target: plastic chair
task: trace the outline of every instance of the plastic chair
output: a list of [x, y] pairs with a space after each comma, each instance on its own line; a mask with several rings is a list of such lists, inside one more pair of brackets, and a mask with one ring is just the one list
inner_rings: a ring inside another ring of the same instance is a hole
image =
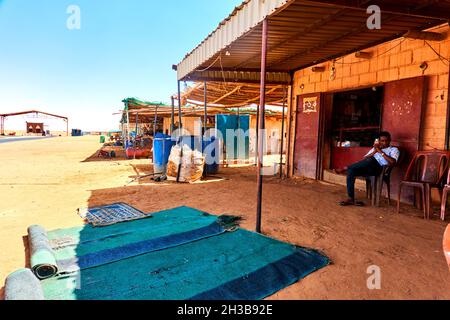
[[398, 192], [397, 213], [400, 213], [401, 190], [405, 187], [411, 187], [415, 189], [420, 189], [425, 219], [430, 219], [431, 203], [431, 188], [437, 188], [442, 191], [443, 179], [448, 170], [449, 164], [450, 152], [446, 151], [435, 150], [431, 151], [421, 151], [417, 152], [409, 166], [406, 174], [404, 180], [400, 182]]
[[391, 199], [391, 187], [390, 180], [392, 171], [395, 166], [384, 166], [382, 172], [379, 176], [374, 176], [366, 177], [366, 192], [367, 198], [371, 200], [371, 205], [378, 207], [380, 206], [380, 201], [383, 188], [383, 184], [386, 184], [387, 188], [388, 198], [388, 205], [390, 205]]
[[388, 202], [389, 207], [391, 203], [391, 175], [394, 168], [400, 165], [403, 161], [404, 157], [404, 153], [400, 150], [400, 156], [398, 160], [395, 165], [391, 166], [384, 166], [381, 175], [377, 176], [366, 177], [366, 192], [367, 198], [371, 200], [371, 205], [374, 206], [379, 207], [383, 188], [383, 184], [386, 184], [387, 188]]
[[446, 211], [448, 196], [449, 191], [450, 193], [450, 170], [449, 170], [446, 184], [443, 189], [442, 199], [441, 208], [441, 217], [442, 221], [445, 221], [446, 217]]
[[450, 225], [449, 225], [446, 230], [445, 234], [444, 235], [444, 243], [443, 241], [444, 251], [445, 257], [446, 257], [449, 268], [450, 268]]

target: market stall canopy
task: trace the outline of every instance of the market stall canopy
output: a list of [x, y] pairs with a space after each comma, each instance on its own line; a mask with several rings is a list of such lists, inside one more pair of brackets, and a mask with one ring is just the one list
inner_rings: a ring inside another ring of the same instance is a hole
[[[242, 83], [207, 82], [207, 103], [208, 107], [229, 108], [245, 106], [248, 106], [259, 102], [260, 96], [260, 88], [258, 84]], [[203, 82], [201, 83], [196, 83], [181, 94], [182, 102], [200, 106], [204, 106], [204, 90], [205, 86]], [[268, 105], [281, 105], [286, 98], [286, 86], [280, 85], [268, 85], [266, 89], [266, 101]], [[173, 99], [177, 99], [176, 95]]]
[[[290, 83], [291, 72], [371, 47], [403, 36], [410, 31], [422, 31], [448, 22], [450, 15], [450, 3], [446, 0], [425, 1], [421, 0], [363, 0], [359, 1], [345, 0], [330, 1], [322, 0], [313, 1], [303, 0], [246, 0], [238, 7], [200, 44], [176, 66], [178, 81], [189, 81], [260, 82], [262, 20], [268, 19], [269, 27], [267, 63], [267, 83]], [[371, 4], [378, 5], [381, 9], [381, 29], [369, 30], [367, 23], [369, 16], [367, 9]]]
[[[134, 124], [138, 119], [138, 123], [153, 123], [155, 118], [155, 113], [159, 117], [170, 117], [172, 113], [172, 107], [161, 103], [150, 103], [133, 98], [123, 100], [123, 103], [128, 102], [128, 110], [127, 107], [121, 112], [122, 116], [121, 123], [127, 123], [127, 112], [128, 114], [130, 123]], [[256, 107], [249, 106], [245, 108], [238, 108], [219, 106], [221, 107], [208, 106], [208, 115], [225, 114], [237, 114], [238, 112], [243, 115], [256, 115], [257, 112]], [[182, 116], [204, 116], [204, 107], [200, 105], [191, 104], [182, 107]], [[282, 108], [276, 108], [276, 104], [273, 108], [269, 107], [266, 112], [266, 117], [273, 117], [282, 118]], [[174, 107], [174, 115], [178, 117], [178, 107]]]
[[122, 101], [125, 105], [124, 109], [122, 113], [121, 123], [127, 123], [127, 114], [131, 123], [136, 123], [136, 117], [138, 117], [138, 123], [154, 123], [154, 114], [157, 112], [159, 115], [164, 114], [170, 114], [173, 107], [162, 102], [151, 102], [134, 98], [127, 98]]
[[134, 98], [127, 98], [122, 101], [124, 103], [125, 107], [124, 111], [127, 111], [135, 113], [140, 111], [141, 110], [150, 111], [148, 110], [170, 111], [172, 107], [171, 105], [166, 104], [162, 102], [151, 102]]

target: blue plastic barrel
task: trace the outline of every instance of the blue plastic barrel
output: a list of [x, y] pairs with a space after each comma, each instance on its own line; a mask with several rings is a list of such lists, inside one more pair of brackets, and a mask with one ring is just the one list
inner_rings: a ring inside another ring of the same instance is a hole
[[200, 136], [182, 136], [181, 139], [183, 146], [187, 146], [186, 145], [192, 150], [196, 150], [200, 152], [202, 152], [202, 137]]
[[[200, 136], [183, 136], [182, 141], [183, 145], [187, 145], [192, 150], [196, 150], [203, 153], [206, 157], [205, 158], [206, 163], [205, 168], [206, 174], [214, 174], [218, 173], [219, 169], [219, 140], [214, 137], [208, 138], [204, 138]], [[212, 144], [215, 146], [207, 147]]]
[[214, 137], [208, 138], [204, 138], [200, 136], [182, 136], [181, 140], [184, 146], [188, 146], [192, 150], [196, 150], [204, 154], [206, 163], [205, 168], [206, 174], [214, 174], [218, 173], [219, 169], [219, 140]]
[[215, 137], [212, 137], [208, 138], [204, 138], [203, 141], [203, 146], [202, 146], [205, 157], [206, 164], [205, 168], [206, 174], [217, 174], [219, 171], [219, 161], [220, 163], [219, 154], [219, 140]]
[[154, 174], [162, 174], [166, 172], [166, 170], [170, 154], [172, 148], [175, 143], [171, 138], [171, 136], [160, 133], [156, 133], [153, 143], [153, 152]]

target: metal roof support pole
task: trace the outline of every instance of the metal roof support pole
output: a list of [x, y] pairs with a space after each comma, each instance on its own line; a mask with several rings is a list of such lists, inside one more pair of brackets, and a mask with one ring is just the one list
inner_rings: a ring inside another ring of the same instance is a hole
[[66, 119], [66, 130], [67, 138], [69, 135], [69, 121], [70, 120]]
[[128, 102], [126, 103], [127, 117], [127, 123], [126, 134], [127, 132], [126, 137], [127, 141], [129, 140], [129, 136], [130, 132], [129, 133], [130, 124], [129, 109]]
[[180, 177], [182, 165], [183, 151], [183, 145], [182, 128], [182, 124], [181, 101], [181, 96], [180, 81], [177, 82], [178, 88], [178, 103], [179, 123], [179, 132], [180, 138], [179, 136], [180, 148], [180, 159], [178, 167], [176, 182], [178, 183], [180, 181]]
[[158, 106], [155, 106], [154, 122], [153, 129], [153, 137], [157, 136], [156, 135], [157, 119], [158, 119], [157, 114], [158, 110]]
[[[182, 110], [181, 101], [181, 94], [180, 81], [178, 81], [178, 108], [179, 124], [179, 128], [180, 130], [183, 126], [182, 125], [182, 113], [181, 108]], [[180, 133], [181, 135], [181, 132]]]
[[135, 128], [135, 140], [137, 140], [138, 126], [138, 121], [139, 113], [136, 113], [136, 117]]
[[264, 143], [265, 111], [265, 107], [266, 65], [267, 53], [268, 31], [268, 22], [267, 17], [263, 22], [262, 38], [261, 55], [261, 72], [260, 95], [260, 101], [259, 105], [261, 109], [259, 115], [259, 130], [260, 138], [258, 142], [258, 160], [257, 183], [257, 208], [256, 231], [257, 233], [261, 233], [262, 211], [262, 201], [263, 181], [263, 177], [262, 173], [263, 169], [264, 149]]
[[258, 152], [259, 138], [259, 134], [258, 130], [259, 126], [259, 111], [260, 113], [259, 105], [257, 105], [256, 118], [256, 140], [255, 157], [255, 166], [259, 165], [258, 164]]
[[[240, 145], [242, 137], [241, 138], [240, 125], [240, 107], [237, 107], [237, 143], [238, 143], [237, 150], [237, 163], [239, 163], [241, 162], [240, 153]], [[244, 139], [244, 143], [245, 145], [245, 141]]]
[[[202, 146], [203, 152], [205, 151], [203, 146], [207, 147], [206, 146], [206, 143], [203, 143], [204, 139], [206, 139], [207, 127], [207, 119], [208, 115], [207, 110], [207, 97], [208, 99], [207, 90], [207, 81], [204, 81], [204, 124], [204, 131], [202, 137]], [[204, 177], [206, 177], [208, 173], [207, 170], [207, 165], [205, 165], [204, 168]], [[206, 158], [206, 153], [205, 156]]]
[[133, 143], [134, 147], [134, 159], [136, 159], [137, 143], [138, 124], [138, 119], [139, 113], [136, 113], [136, 117], [135, 130], [134, 145]]
[[[450, 150], [450, 85], [448, 89], [447, 102], [447, 115], [446, 133], [445, 144], [446, 150]], [[449, 80], [449, 85], [450, 83], [450, 66], [449, 69], [449, 76], [448, 74]]]
[[174, 98], [172, 95], [171, 100], [171, 107], [172, 105], [171, 112], [171, 128], [170, 130], [171, 136], [175, 130], [175, 126], [174, 113], [175, 105]]
[[207, 110], [207, 96], [208, 98], [207, 91], [207, 81], [205, 81], [204, 84], [204, 134], [203, 136], [205, 137], [207, 130], [207, 119], [208, 115]]
[[0, 116], [0, 135], [4, 135], [4, 116]]
[[280, 179], [283, 179], [283, 155], [284, 149], [283, 151], [284, 139], [285, 119], [285, 111], [287, 95], [287, 87], [284, 87], [283, 90], [283, 102], [282, 119], [281, 138], [280, 160]]
[[[291, 82], [291, 87], [290, 91], [288, 107], [288, 114], [287, 119], [288, 117], [287, 135], [288, 141], [287, 141], [286, 162], [286, 176], [288, 177], [290, 176], [291, 162], [291, 137], [293, 125], [292, 116], [293, 103], [294, 87], [292, 83]], [[293, 80], [293, 76], [292, 74], [292, 78]]]

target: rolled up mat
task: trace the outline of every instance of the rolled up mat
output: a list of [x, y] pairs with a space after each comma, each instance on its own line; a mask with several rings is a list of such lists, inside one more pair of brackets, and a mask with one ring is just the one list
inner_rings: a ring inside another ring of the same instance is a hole
[[43, 289], [40, 282], [32, 272], [30, 269], [21, 269], [11, 274], [6, 278], [5, 287], [5, 300], [44, 300], [44, 296]]
[[50, 245], [46, 230], [42, 227], [37, 225], [33, 225], [28, 228], [28, 236], [30, 251], [30, 264], [35, 275], [40, 279], [46, 279], [52, 277], [56, 275], [58, 271], [58, 266], [56, 260], [55, 255]]

